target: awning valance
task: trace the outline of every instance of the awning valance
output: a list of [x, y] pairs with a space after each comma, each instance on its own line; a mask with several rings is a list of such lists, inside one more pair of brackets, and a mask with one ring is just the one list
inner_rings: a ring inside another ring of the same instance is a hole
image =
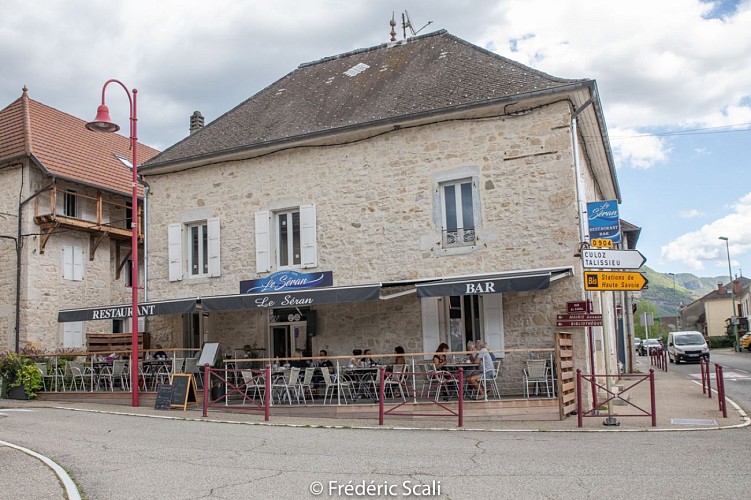
[[[132, 316], [132, 304], [125, 304], [123, 305], [112, 305], [89, 308], [85, 308], [61, 310], [58, 313], [58, 322], [73, 322], [82, 321], [101, 320], [124, 319]], [[160, 315], [189, 313], [195, 311], [197, 302], [195, 298], [188, 299], [179, 299], [164, 301], [146, 302], [138, 304], [138, 312], [141, 317]]]
[[370, 284], [364, 285], [314, 288], [280, 292], [244, 294], [201, 297], [202, 310], [207, 312], [223, 310], [234, 310], [264, 308], [304, 307], [322, 304], [378, 300], [382, 284]]
[[557, 279], [572, 272], [570, 268], [557, 269], [551, 270], [542, 270], [501, 273], [460, 277], [446, 278], [426, 283], [419, 283], [415, 285], [417, 297], [438, 297], [468, 295], [475, 295], [531, 291], [547, 289], [550, 285], [551, 280]]

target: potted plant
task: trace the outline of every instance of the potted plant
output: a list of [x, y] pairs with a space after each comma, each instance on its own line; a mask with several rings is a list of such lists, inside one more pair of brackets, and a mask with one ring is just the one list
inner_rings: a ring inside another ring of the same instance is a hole
[[17, 353], [12, 352], [0, 354], [0, 377], [3, 381], [2, 387], [3, 397], [15, 399], [30, 399], [36, 397], [36, 393], [43, 387], [43, 381], [41, 372], [36, 367], [31, 359]]

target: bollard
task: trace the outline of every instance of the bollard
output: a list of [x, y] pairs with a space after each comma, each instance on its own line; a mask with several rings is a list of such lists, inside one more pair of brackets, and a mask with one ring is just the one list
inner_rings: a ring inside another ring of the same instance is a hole
[[582, 414], [581, 391], [581, 369], [576, 369], [576, 397], [577, 413], [577, 417], [578, 427], [581, 428], [583, 423], [582, 418], [583, 418]]

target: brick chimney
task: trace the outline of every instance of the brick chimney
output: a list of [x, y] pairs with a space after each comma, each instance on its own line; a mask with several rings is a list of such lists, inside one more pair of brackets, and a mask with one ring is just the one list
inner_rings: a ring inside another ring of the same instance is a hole
[[195, 111], [190, 118], [190, 133], [191, 135], [198, 131], [204, 127], [204, 117], [199, 111]]
[[733, 287], [733, 293], [736, 295], [740, 295], [741, 291], [741, 287], [740, 282], [737, 278], [736, 280], [734, 280], [732, 285]]
[[723, 283], [718, 283], [717, 288], [717, 294], [720, 295], [724, 295], [726, 294], [726, 290]]

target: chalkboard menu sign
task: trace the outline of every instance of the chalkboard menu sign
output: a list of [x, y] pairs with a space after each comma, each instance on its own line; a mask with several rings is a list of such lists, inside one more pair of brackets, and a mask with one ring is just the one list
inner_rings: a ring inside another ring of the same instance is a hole
[[171, 384], [160, 384], [157, 386], [157, 390], [155, 402], [154, 409], [163, 410], [168, 410], [171, 408], [172, 396], [173, 389]]
[[182, 407], [184, 411], [189, 403], [197, 404], [197, 392], [194, 379], [192, 374], [173, 374], [171, 382], [172, 387], [171, 402], [171, 407]]

